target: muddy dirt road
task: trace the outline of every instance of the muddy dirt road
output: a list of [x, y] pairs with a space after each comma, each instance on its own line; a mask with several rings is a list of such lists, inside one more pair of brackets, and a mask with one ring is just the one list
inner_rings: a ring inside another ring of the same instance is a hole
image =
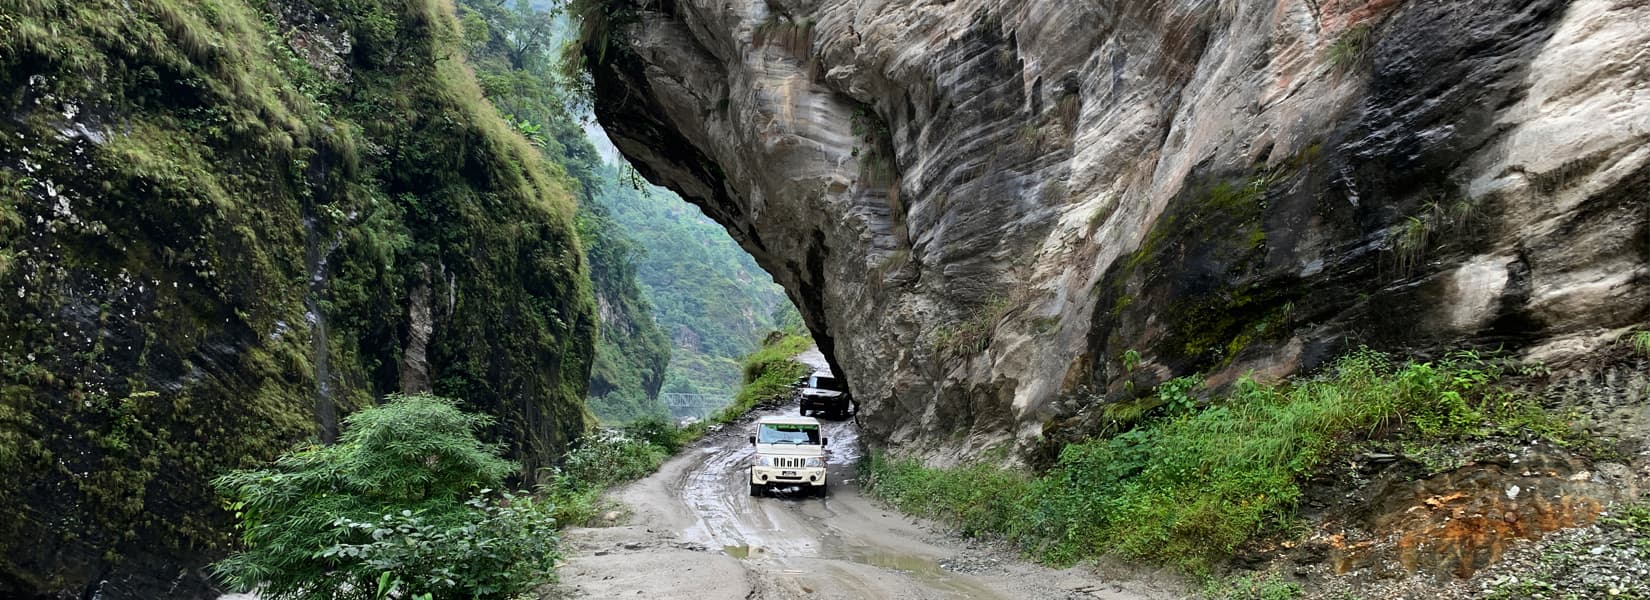
[[[1107, 581], [1083, 568], [1058, 570], [1027, 563], [1006, 552], [935, 533], [925, 524], [876, 505], [859, 492], [854, 464], [862, 454], [853, 421], [824, 421], [828, 438], [830, 494], [823, 499], [781, 494], [758, 498], [749, 497], [746, 472], [753, 450], [746, 440], [748, 422], [721, 429], [666, 463], [657, 474], [614, 491], [610, 496], [631, 513], [616, 526], [568, 530], [564, 539], [569, 558], [561, 568], [557, 596], [569, 598], [728, 599], [835, 598], [1131, 599], [1180, 597], [1172, 592]], [[765, 414], [795, 414], [795, 405]]]

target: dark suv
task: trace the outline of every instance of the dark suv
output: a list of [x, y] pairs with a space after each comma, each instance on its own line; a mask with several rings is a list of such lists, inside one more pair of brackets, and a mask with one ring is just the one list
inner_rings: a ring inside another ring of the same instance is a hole
[[801, 415], [826, 413], [840, 418], [845, 417], [851, 412], [852, 398], [844, 382], [828, 372], [815, 372], [802, 382], [800, 409]]

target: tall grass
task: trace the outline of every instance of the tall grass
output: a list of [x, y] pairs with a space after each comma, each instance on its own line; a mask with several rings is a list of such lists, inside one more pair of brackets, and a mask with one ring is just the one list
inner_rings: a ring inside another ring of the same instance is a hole
[[873, 455], [868, 467], [871, 490], [906, 512], [942, 519], [969, 533], [998, 535], [1010, 539], [1044, 560], [1062, 564], [1101, 554], [1170, 565], [1201, 574], [1253, 537], [1285, 531], [1294, 523], [1303, 480], [1338, 451], [1379, 431], [1400, 429], [1431, 437], [1484, 435], [1500, 428], [1556, 427], [1541, 424], [1542, 413], [1494, 384], [1503, 375], [1500, 364], [1461, 353], [1433, 363], [1394, 364], [1386, 355], [1363, 350], [1344, 357], [1318, 377], [1270, 386], [1243, 379], [1202, 411], [1185, 407], [1115, 436], [1066, 446], [1052, 470], [1030, 478], [983, 465], [952, 470], [929, 469], [916, 462]]

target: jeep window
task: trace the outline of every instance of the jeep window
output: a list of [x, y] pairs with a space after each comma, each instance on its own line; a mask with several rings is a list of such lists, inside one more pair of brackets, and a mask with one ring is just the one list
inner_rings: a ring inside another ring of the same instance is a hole
[[810, 378], [809, 387], [823, 390], [834, 391], [844, 391], [840, 381], [833, 377], [819, 375], [815, 375]]
[[765, 444], [816, 445], [820, 444], [820, 433], [818, 425], [804, 424], [770, 424], [761, 424], [758, 434], [758, 443]]

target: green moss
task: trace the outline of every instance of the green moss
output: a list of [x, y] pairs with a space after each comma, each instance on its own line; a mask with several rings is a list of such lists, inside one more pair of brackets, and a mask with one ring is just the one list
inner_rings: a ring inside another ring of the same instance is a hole
[[[0, 460], [24, 467], [0, 487], [0, 512], [31, 515], [39, 505], [79, 507], [69, 527], [19, 519], [0, 526], [0, 551], [15, 556], [17, 539], [109, 549], [105, 556], [67, 558], [109, 564], [73, 566], [91, 573], [117, 568], [130, 544], [189, 557], [219, 552], [229, 541], [221, 512], [204, 482], [225, 470], [267, 458], [317, 432], [317, 390], [324, 382], [345, 411], [397, 387], [409, 292], [424, 272], [445, 274], [430, 360], [443, 387], [462, 388], [472, 408], [500, 417], [488, 435], [520, 460], [529, 479], [591, 422], [582, 402], [597, 327], [568, 183], [487, 104], [460, 57], [456, 20], [437, 0], [310, 2], [355, 44], [342, 61], [350, 76], [331, 80], [294, 53], [293, 46], [316, 48], [323, 31], [283, 23], [248, 0], [26, 0], [0, 18], [0, 104], [15, 117], [0, 126], [0, 169], [0, 413]], [[306, 313], [311, 293], [330, 327], [330, 373], [323, 383]], [[84, 584], [57, 580], [59, 573], [32, 573], [27, 585], [44, 590]], [[318, 284], [310, 276], [324, 257], [327, 265]]]
[[1184, 303], [1173, 312], [1177, 315], [1177, 331], [1182, 351], [1188, 356], [1203, 356], [1213, 354], [1216, 359], [1229, 360], [1253, 341], [1276, 338], [1287, 334], [1287, 319], [1292, 311], [1292, 302], [1305, 294], [1302, 289], [1248, 286], [1229, 290]]

